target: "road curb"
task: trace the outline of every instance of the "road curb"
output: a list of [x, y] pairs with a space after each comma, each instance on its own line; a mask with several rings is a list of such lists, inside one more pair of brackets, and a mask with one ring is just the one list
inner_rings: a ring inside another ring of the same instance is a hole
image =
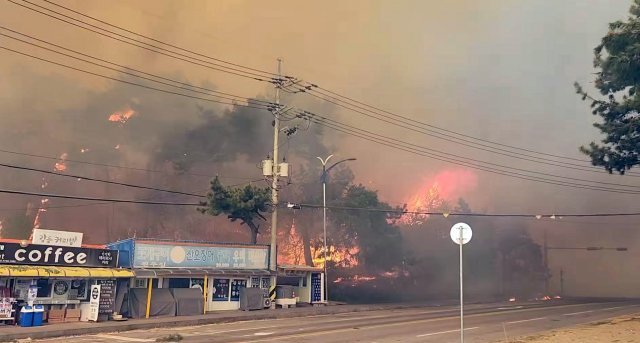
[[[165, 328], [169, 326], [194, 326], [249, 321], [290, 318], [374, 311], [418, 308], [445, 309], [449, 308], [453, 311], [457, 308], [454, 304], [439, 305], [431, 303], [395, 303], [393, 304], [342, 305], [318, 307], [300, 307], [296, 308], [245, 312], [241, 311], [228, 311], [195, 316], [173, 317], [157, 317], [149, 319], [138, 319], [121, 322], [115, 321], [92, 323], [84, 322], [66, 323], [27, 328], [15, 327], [0, 328], [0, 342], [9, 342], [21, 339], [41, 339], [120, 332], [135, 330], [144, 330], [160, 328]], [[515, 304], [493, 303], [484, 309], [510, 305], [545, 306], [541, 303], [529, 303]]]
[[[15, 327], [0, 328], [0, 342], [8, 342], [20, 339], [41, 339], [107, 333], [160, 328], [170, 326], [192, 326], [247, 321], [301, 317], [382, 310], [402, 309], [426, 307], [438, 307], [421, 304], [384, 304], [382, 305], [346, 305], [306, 308], [283, 309], [246, 312], [230, 311], [229, 315], [219, 313], [196, 316], [180, 317], [165, 317], [118, 322], [113, 321], [98, 323], [66, 323], [27, 328]], [[6, 329], [14, 332], [2, 333]]]

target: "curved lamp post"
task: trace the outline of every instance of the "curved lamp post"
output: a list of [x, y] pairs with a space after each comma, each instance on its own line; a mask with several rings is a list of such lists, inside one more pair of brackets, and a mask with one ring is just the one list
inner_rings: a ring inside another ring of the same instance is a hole
[[349, 158], [341, 160], [335, 163], [327, 168], [326, 166], [328, 162], [334, 155], [330, 155], [324, 159], [317, 157], [321, 162], [323, 168], [322, 172], [321, 179], [323, 187], [323, 232], [324, 272], [324, 278], [325, 300], [328, 304], [329, 300], [328, 285], [327, 262], [327, 241], [326, 218], [326, 184], [327, 178], [329, 171], [341, 163], [349, 161], [355, 161], [357, 158]]

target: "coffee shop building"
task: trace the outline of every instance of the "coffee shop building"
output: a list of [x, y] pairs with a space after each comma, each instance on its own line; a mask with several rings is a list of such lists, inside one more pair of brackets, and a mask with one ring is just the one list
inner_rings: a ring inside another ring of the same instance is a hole
[[133, 276], [132, 271], [117, 267], [118, 251], [107, 249], [103, 246], [93, 245], [83, 245], [79, 241], [74, 243], [55, 241], [48, 243], [46, 239], [35, 244], [25, 241], [1, 239], [0, 244], [0, 320], [7, 321], [14, 319], [22, 306], [29, 304], [43, 306], [49, 323], [87, 320], [89, 314], [90, 292], [92, 285], [102, 285], [103, 291], [100, 296], [99, 314], [106, 319], [113, 312], [116, 296], [118, 280], [127, 280]]

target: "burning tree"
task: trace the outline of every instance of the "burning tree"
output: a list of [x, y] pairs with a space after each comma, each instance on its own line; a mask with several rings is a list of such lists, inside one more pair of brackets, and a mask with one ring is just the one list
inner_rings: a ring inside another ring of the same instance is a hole
[[263, 188], [250, 185], [241, 188], [227, 187], [222, 185], [217, 176], [211, 183], [211, 189], [207, 196], [207, 201], [201, 203], [202, 207], [198, 209], [201, 213], [216, 216], [222, 214], [226, 214], [228, 219], [232, 222], [240, 221], [241, 225], [248, 225], [251, 235], [251, 243], [256, 245], [260, 227], [260, 225], [256, 223], [261, 220], [267, 221], [263, 214], [271, 208], [270, 188]]
[[331, 234], [331, 244], [340, 247], [341, 243], [347, 247], [358, 246], [357, 259], [370, 270], [388, 270], [399, 265], [402, 259], [402, 237], [395, 223], [403, 213], [404, 208], [394, 208], [378, 199], [377, 192], [368, 189], [362, 185], [353, 185], [348, 187], [340, 201], [339, 205], [346, 207], [368, 209], [359, 211], [335, 209], [330, 211], [337, 231]]

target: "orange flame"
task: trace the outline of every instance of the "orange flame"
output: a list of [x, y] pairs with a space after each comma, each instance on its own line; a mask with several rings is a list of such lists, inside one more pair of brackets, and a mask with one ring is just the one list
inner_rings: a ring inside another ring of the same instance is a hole
[[126, 109], [112, 113], [108, 118], [109, 121], [124, 124], [136, 114], [134, 110], [129, 107], [126, 108]]
[[54, 164], [54, 171], [61, 172], [66, 171], [67, 167], [66, 164], [66, 160], [68, 156], [68, 154], [67, 153], [63, 153], [60, 157], [60, 160]]
[[[463, 169], [454, 169], [441, 171], [427, 181], [424, 186], [418, 188], [418, 192], [410, 198], [407, 204], [407, 210], [411, 212], [431, 212], [448, 211], [447, 205], [456, 201], [462, 195], [474, 190], [477, 187], [478, 179], [476, 174], [469, 170]], [[425, 214], [406, 214], [401, 218], [400, 222], [406, 225], [420, 225], [430, 217]]]

